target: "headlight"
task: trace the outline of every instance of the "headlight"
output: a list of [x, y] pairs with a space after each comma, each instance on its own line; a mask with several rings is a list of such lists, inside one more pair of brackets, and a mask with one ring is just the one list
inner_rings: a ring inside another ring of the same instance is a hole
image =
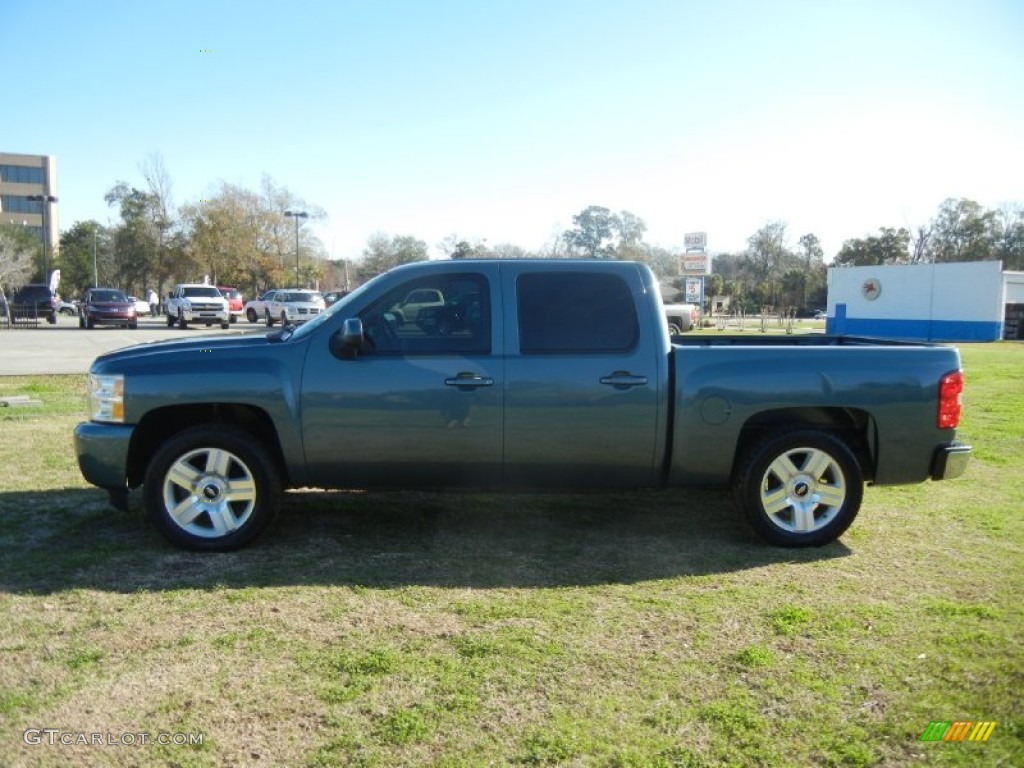
[[94, 421], [118, 423], [124, 423], [124, 375], [99, 375], [89, 374], [88, 379], [88, 398], [90, 419]]

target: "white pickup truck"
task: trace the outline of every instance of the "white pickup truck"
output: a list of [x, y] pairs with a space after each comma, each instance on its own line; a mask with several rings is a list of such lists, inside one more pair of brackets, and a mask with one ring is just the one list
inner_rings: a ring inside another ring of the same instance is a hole
[[669, 328], [670, 336], [675, 336], [693, 329], [697, 325], [698, 317], [698, 309], [696, 305], [692, 304], [665, 304], [664, 309]]
[[203, 323], [208, 327], [219, 322], [221, 329], [229, 329], [230, 315], [227, 301], [215, 286], [203, 284], [179, 284], [167, 296], [165, 307], [167, 326], [171, 327], [177, 323], [180, 328], [185, 329], [189, 323]]

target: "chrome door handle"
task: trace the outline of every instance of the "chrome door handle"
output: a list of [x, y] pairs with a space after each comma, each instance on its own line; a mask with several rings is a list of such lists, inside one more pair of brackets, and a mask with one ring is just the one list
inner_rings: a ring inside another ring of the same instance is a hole
[[494, 385], [494, 379], [490, 377], [483, 377], [473, 373], [463, 372], [454, 377], [446, 378], [444, 382], [446, 386], [452, 386], [466, 391], [482, 387], [489, 387]]
[[648, 379], [646, 376], [634, 375], [624, 371], [618, 371], [608, 376], [604, 376], [599, 380], [601, 384], [613, 387], [617, 389], [628, 389], [632, 387], [647, 385]]

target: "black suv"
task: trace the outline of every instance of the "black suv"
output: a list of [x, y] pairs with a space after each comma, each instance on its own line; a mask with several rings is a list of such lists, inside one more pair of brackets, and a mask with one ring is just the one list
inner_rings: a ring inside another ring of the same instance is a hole
[[10, 301], [11, 315], [14, 320], [35, 319], [44, 319], [51, 324], [56, 324], [56, 312], [57, 300], [54, 294], [46, 284], [29, 284], [20, 288], [13, 296]]

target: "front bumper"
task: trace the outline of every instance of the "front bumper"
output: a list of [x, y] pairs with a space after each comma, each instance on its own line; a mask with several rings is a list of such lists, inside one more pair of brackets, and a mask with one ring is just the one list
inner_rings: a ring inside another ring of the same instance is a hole
[[82, 475], [89, 483], [105, 489], [126, 489], [129, 448], [135, 426], [89, 422], [82, 422], [77, 425], [74, 431], [74, 440], [75, 452]]
[[932, 480], [940, 480], [953, 479], [963, 475], [966, 470], [972, 450], [971, 446], [957, 443], [938, 447], [935, 452], [932, 463], [931, 476]]
[[226, 311], [218, 311], [195, 309], [183, 310], [183, 314], [187, 322], [193, 323], [208, 322], [215, 322], [224, 323], [229, 322], [230, 314]]

